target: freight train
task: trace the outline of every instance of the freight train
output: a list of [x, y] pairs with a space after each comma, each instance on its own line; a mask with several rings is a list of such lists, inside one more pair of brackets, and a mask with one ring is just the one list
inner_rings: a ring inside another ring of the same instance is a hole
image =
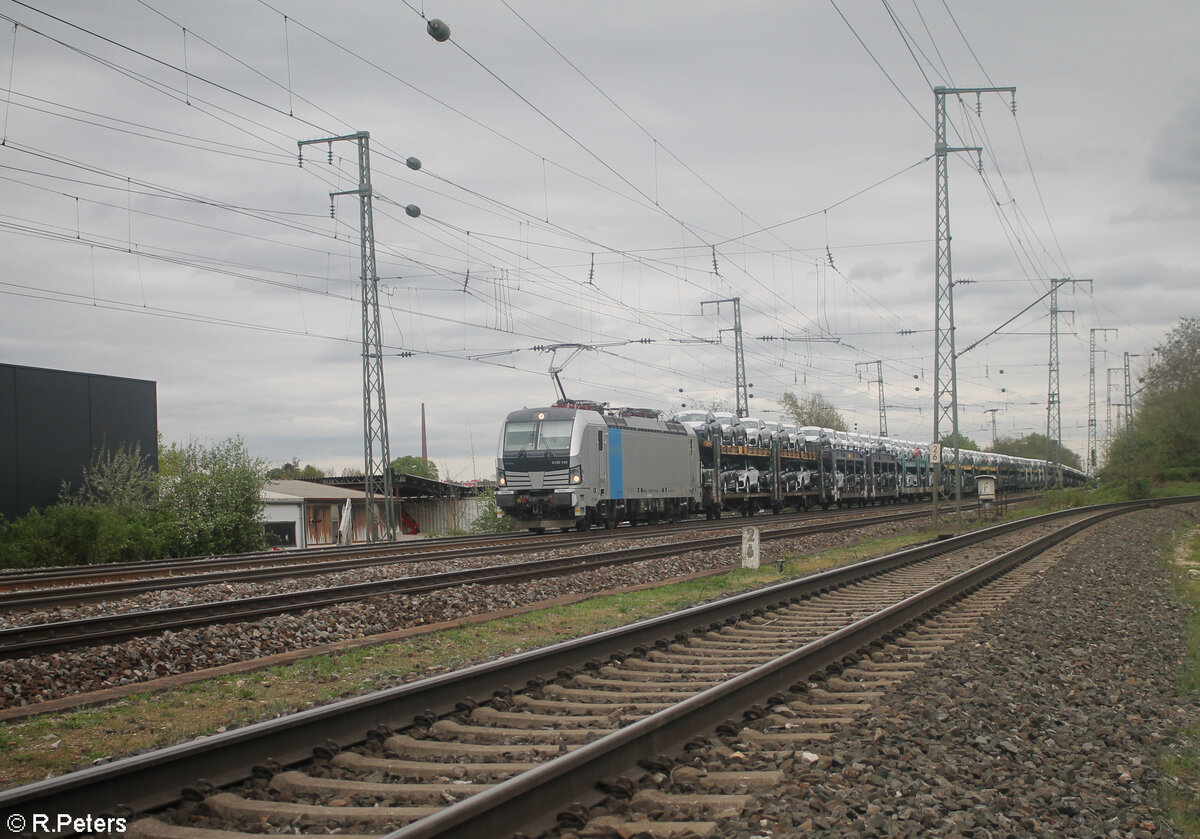
[[[499, 441], [496, 502], [499, 510], [530, 531], [578, 529], [680, 520], [696, 514], [718, 519], [724, 512], [749, 516], [759, 512], [932, 499], [936, 470], [930, 445], [817, 428], [776, 427], [757, 437], [754, 446], [722, 424], [728, 421], [681, 416], [665, 420], [654, 409], [610, 408], [607, 404], [577, 400], [561, 400], [552, 406], [514, 411], [507, 416]], [[941, 475], [944, 491], [951, 492], [957, 476], [964, 495], [974, 494], [978, 477], [991, 476], [1001, 492], [1042, 488], [1056, 484], [1059, 466], [1043, 461], [960, 449], [957, 463], [952, 449], [943, 449]], [[1064, 486], [1082, 486], [1088, 477], [1078, 470], [1062, 467]]]

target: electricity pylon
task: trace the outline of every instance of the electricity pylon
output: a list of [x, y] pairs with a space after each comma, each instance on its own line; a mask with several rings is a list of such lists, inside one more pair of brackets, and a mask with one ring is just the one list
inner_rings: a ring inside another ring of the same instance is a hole
[[882, 439], [888, 437], [885, 403], [884, 385], [881, 360], [874, 360], [876, 361], [856, 362], [856, 369], [862, 366], [876, 365], [876, 377], [874, 381], [878, 387], [879, 429], [879, 435]]
[[[330, 193], [332, 215], [334, 198], [353, 194], [359, 197], [361, 268], [364, 453], [365, 522], [368, 541], [378, 541], [379, 535], [376, 520], [375, 497], [382, 496], [384, 512], [384, 537], [393, 542], [398, 534], [392, 476], [384, 377], [372, 205], [368, 132], [362, 131], [350, 135], [298, 141], [302, 166], [304, 146], [326, 143], [332, 160], [332, 142], [351, 141], [357, 143], [359, 183], [356, 189]], [[410, 204], [405, 210], [411, 218], [419, 216], [420, 209]], [[421, 168], [417, 158], [408, 158], [407, 165], [414, 170]]]
[[1089, 405], [1088, 426], [1087, 475], [1094, 477], [1098, 467], [1097, 449], [1098, 443], [1096, 392], [1096, 370], [1095, 361], [1097, 333], [1119, 332], [1114, 328], [1093, 328], [1088, 331], [1090, 336], [1089, 367]]
[[705, 305], [713, 304], [718, 306], [722, 303], [732, 303], [734, 311], [735, 363], [735, 376], [736, 412], [738, 417], [745, 417], [749, 415], [748, 400], [749, 396], [746, 380], [745, 364], [740, 306], [740, 297], [728, 298], [701, 302], [702, 311]]
[[[987, 92], [1009, 92], [1012, 96], [1015, 109], [1015, 87], [950, 88], [939, 86], [934, 88], [935, 100], [936, 217], [935, 280], [935, 310], [934, 413], [933, 444], [940, 445], [941, 435], [940, 424], [943, 417], [950, 420], [954, 445], [953, 492], [956, 522], [962, 519], [961, 475], [958, 464], [960, 440], [958, 418], [956, 360], [954, 336], [953, 291], [954, 284], [951, 266], [951, 247], [948, 180], [948, 154], [966, 151], [983, 152], [979, 147], [950, 147], [947, 142], [945, 96], [975, 93], [978, 107], [980, 94]], [[932, 516], [935, 526], [940, 523], [940, 508], [942, 496], [946, 494], [942, 479], [942, 458], [939, 454], [934, 465], [934, 483]]]
[[1092, 280], [1058, 279], [1051, 279], [1051, 308], [1048, 392], [1047, 405], [1047, 446], [1046, 461], [1056, 465], [1056, 486], [1061, 489], [1063, 484], [1060, 376], [1058, 326], [1058, 290], [1060, 286], [1070, 283], [1085, 283], [1092, 284]]

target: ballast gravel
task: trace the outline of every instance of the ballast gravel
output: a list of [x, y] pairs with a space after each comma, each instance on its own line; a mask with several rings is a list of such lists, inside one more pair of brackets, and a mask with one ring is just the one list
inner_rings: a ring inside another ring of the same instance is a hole
[[[1164, 567], [1162, 546], [1169, 533], [1197, 521], [1195, 505], [1128, 514], [1094, 528], [1065, 544], [1060, 561], [986, 621], [980, 630], [937, 656], [919, 674], [900, 683], [828, 748], [813, 743], [806, 760], [798, 755], [781, 761], [789, 781], [740, 817], [722, 822], [720, 836], [732, 839], [791, 837], [1170, 837], [1177, 835], [1156, 807], [1156, 786], [1173, 782], [1156, 768], [1156, 756], [1174, 747], [1180, 726], [1200, 720], [1200, 696], [1178, 694], [1177, 674], [1184, 655], [1187, 609], [1179, 604]], [[711, 752], [693, 752], [689, 758], [702, 765], [728, 767], [727, 758], [738, 746], [735, 738], [712, 739]]]
[[[53, 699], [130, 684], [403, 629], [527, 606], [566, 595], [596, 593], [712, 570], [725, 569], [740, 563], [740, 548], [717, 551], [687, 551], [685, 544], [676, 556], [505, 585], [467, 585], [420, 595], [380, 595], [316, 610], [272, 616], [255, 621], [206, 626], [40, 656], [0, 661], [0, 708], [38, 704]], [[768, 564], [789, 555], [802, 555], [917, 528], [919, 521], [874, 525], [854, 531], [819, 534], [764, 544], [761, 561]], [[160, 608], [194, 602], [195, 590], [175, 589], [153, 594]], [[254, 584], [252, 592], [230, 591], [227, 598], [287, 590], [287, 581], [272, 585]], [[341, 583], [374, 578], [375, 570], [369, 569], [356, 576], [347, 571], [338, 576]], [[60, 616], [38, 615], [22, 623], [39, 623]], [[473, 565], [517, 562], [511, 557], [502, 560], [474, 561]], [[104, 614], [103, 603], [88, 607], [87, 614]]]

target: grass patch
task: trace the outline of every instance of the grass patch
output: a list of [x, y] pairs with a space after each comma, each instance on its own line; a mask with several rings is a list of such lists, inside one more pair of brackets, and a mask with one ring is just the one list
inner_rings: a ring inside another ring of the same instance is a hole
[[102, 708], [48, 714], [0, 726], [0, 787], [10, 787], [78, 769], [96, 761], [130, 755], [238, 727], [484, 661], [619, 626], [889, 550], [924, 537], [910, 534], [820, 556], [788, 559], [782, 574], [772, 566], [756, 570], [737, 569], [720, 575], [628, 593], [598, 597], [572, 605], [544, 609], [494, 621], [417, 636], [401, 642], [312, 657], [284, 666], [195, 682], [175, 690], [132, 695]]
[[[1069, 503], [1069, 506], [1078, 506], [1088, 504], [1099, 504], [1126, 501], [1130, 500], [1128, 483], [1119, 482], [1110, 484], [1104, 484], [1096, 487], [1068, 489], [1060, 491], [1067, 499], [1075, 499], [1075, 503]], [[1148, 498], [1165, 498], [1192, 495], [1200, 495], [1200, 483], [1190, 482], [1166, 482], [1150, 487]]]
[[[1158, 768], [1170, 779], [1159, 787], [1160, 802], [1176, 830], [1181, 836], [1200, 837], [1200, 731], [1200, 720], [1193, 719], [1179, 730], [1175, 742], [1159, 753]], [[1190, 533], [1190, 550], [1182, 556], [1183, 563], [1175, 568], [1175, 586], [1182, 600], [1192, 608], [1188, 624], [1187, 653], [1179, 678], [1181, 696], [1200, 692], [1200, 528], [1193, 528]], [[1181, 554], [1171, 552], [1178, 559]]]
[[[932, 538], [931, 532], [901, 532], [812, 555], [786, 557], [782, 573], [770, 565], [754, 571], [738, 569], [724, 574], [628, 593], [593, 598], [573, 605], [544, 609], [480, 624], [414, 636], [401, 642], [312, 657], [285, 666], [204, 680], [170, 691], [136, 694], [101, 708], [48, 714], [0, 726], [0, 789], [79, 769], [96, 760], [126, 756], [215, 733], [507, 655], [623, 625], [736, 593], [901, 549]], [[1021, 517], [1040, 511], [1022, 508]]]

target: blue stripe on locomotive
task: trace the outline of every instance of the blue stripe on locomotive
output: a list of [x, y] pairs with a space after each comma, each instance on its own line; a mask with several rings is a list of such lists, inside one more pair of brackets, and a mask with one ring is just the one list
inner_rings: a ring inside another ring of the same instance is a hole
[[611, 426], [608, 430], [608, 437], [609, 457], [608, 455], [610, 498], [619, 500], [625, 498], [622, 459], [623, 450], [622, 443], [621, 429]]

